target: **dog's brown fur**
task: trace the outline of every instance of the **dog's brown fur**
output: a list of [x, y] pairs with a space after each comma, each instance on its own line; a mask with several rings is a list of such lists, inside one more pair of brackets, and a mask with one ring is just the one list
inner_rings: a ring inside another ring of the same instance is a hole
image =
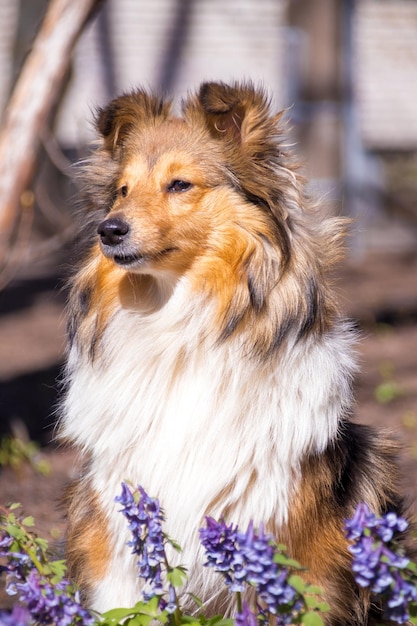
[[[209, 600], [217, 586], [198, 566], [198, 549], [185, 527], [197, 530], [205, 515], [222, 516], [232, 522], [261, 521], [308, 570], [307, 579], [322, 586], [332, 609], [325, 620], [333, 626], [352, 624], [362, 626], [380, 618], [378, 606], [354, 583], [343, 523], [363, 500], [377, 513], [402, 510], [395, 457], [398, 449], [389, 436], [352, 423], [349, 418], [352, 404], [351, 381], [354, 370], [351, 329], [340, 317], [329, 272], [341, 257], [345, 220], [320, 218], [305, 191], [304, 181], [284, 148], [279, 115], [271, 116], [265, 94], [249, 85], [209, 84], [185, 102], [182, 118], [171, 117], [170, 104], [139, 90], [115, 100], [96, 116], [100, 142], [91, 159], [82, 166], [86, 212], [83, 222], [91, 243], [72, 284], [69, 308], [70, 349], [62, 434], [89, 453], [88, 469], [69, 494], [68, 554], [71, 572], [100, 610], [122, 578], [135, 593], [135, 568], [122, 554], [124, 547], [112, 498], [119, 480], [149, 481], [166, 510], [171, 533], [188, 550], [191, 590]], [[225, 595], [220, 593], [208, 604], [213, 611], [224, 608]], [[202, 400], [197, 410], [192, 403], [193, 374]], [[208, 488], [204, 502], [194, 512], [193, 505]], [[162, 453], [160, 441], [170, 448]]]

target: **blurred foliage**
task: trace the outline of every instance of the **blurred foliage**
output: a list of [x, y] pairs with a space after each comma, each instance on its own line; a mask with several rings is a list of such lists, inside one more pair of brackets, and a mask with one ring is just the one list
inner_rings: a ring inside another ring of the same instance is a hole
[[409, 429], [413, 429], [417, 428], [417, 413], [414, 411], [410, 409], [410, 410], [406, 411], [402, 417], [402, 423], [405, 428]]
[[23, 467], [27, 465], [44, 476], [50, 473], [50, 465], [42, 456], [39, 452], [39, 447], [37, 443], [33, 441], [25, 441], [17, 437], [6, 435], [0, 440], [0, 467], [9, 467], [18, 473]]
[[389, 361], [382, 361], [379, 366], [379, 372], [382, 380], [376, 387], [374, 393], [376, 400], [381, 404], [386, 404], [403, 395], [404, 391], [397, 381], [395, 379], [395, 370], [393, 364]]

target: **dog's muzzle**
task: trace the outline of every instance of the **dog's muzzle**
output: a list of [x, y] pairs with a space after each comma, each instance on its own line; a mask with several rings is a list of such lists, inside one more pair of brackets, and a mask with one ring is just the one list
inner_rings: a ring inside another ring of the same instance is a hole
[[97, 232], [101, 239], [102, 245], [114, 247], [122, 243], [126, 238], [129, 232], [129, 225], [124, 221], [119, 218], [109, 218], [101, 223], [97, 228]]
[[130, 229], [129, 224], [122, 219], [114, 217], [104, 221], [98, 226], [97, 231], [100, 237], [103, 253], [107, 258], [111, 258], [119, 265], [126, 267], [143, 263], [144, 259], [143, 255], [135, 251], [133, 254], [127, 241]]

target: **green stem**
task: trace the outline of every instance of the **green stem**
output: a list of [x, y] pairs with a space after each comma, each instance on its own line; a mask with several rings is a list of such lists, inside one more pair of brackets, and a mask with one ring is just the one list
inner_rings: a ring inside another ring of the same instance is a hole
[[175, 626], [180, 626], [181, 622], [181, 611], [178, 605], [178, 600], [177, 602], [177, 607], [174, 613], [174, 620]]
[[238, 613], [242, 613], [242, 599], [241, 592], [237, 592], [236, 595], [237, 605], [237, 609]]
[[22, 545], [23, 548], [30, 558], [32, 562], [35, 566], [39, 573], [42, 574], [44, 573], [44, 569], [41, 563], [33, 552], [32, 549], [27, 549], [23, 546]]

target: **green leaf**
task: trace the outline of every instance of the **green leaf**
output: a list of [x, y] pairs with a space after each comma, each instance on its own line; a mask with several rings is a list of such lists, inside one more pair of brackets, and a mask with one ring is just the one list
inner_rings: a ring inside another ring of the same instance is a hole
[[[140, 601], [133, 606], [129, 608], [113, 609], [103, 614], [103, 617], [110, 626], [116, 626], [122, 620], [123, 624], [139, 623], [142, 626], [146, 626], [153, 620], [157, 620], [164, 625], [168, 620], [168, 615], [166, 611], [160, 611], [159, 606], [159, 598], [156, 596], [147, 602]], [[139, 622], [131, 620], [139, 618]]]
[[187, 626], [201, 626], [201, 625], [200, 621], [196, 620], [196, 618], [191, 616], [185, 615], [181, 615], [180, 623], [183, 624], [187, 624]]
[[44, 476], [48, 476], [51, 472], [51, 466], [48, 461], [44, 460], [45, 459], [40, 459], [34, 465], [34, 469], [35, 469], [41, 474]]
[[33, 527], [35, 524], [33, 516], [27, 516], [21, 521], [22, 525], [29, 527]]
[[306, 588], [306, 593], [312, 594], [319, 595], [321, 596], [323, 593], [323, 591], [321, 587], [313, 585], [307, 585]]
[[60, 580], [65, 576], [67, 570], [66, 561], [64, 560], [58, 560], [50, 562], [49, 566], [50, 566], [51, 573]]
[[21, 528], [12, 523], [13, 524], [7, 524], [6, 527], [6, 532], [12, 537], [18, 541], [21, 541], [26, 539], [27, 537], [27, 533]]
[[38, 537], [37, 536], [34, 540], [35, 544], [38, 546], [41, 551], [45, 553], [48, 549], [48, 541], [45, 539]]
[[160, 614], [159, 603], [159, 599], [156, 595], [147, 602], [141, 602], [141, 601], [136, 604], [134, 608], [138, 610], [138, 612], [155, 617], [156, 617]]
[[296, 575], [291, 575], [288, 579], [289, 584], [299, 593], [303, 595], [306, 591], [306, 585], [304, 581], [300, 576]]
[[143, 615], [143, 613], [139, 613], [136, 615], [131, 616], [133, 617], [128, 618], [127, 622], [124, 621], [123, 624], [127, 624], [129, 626], [148, 626], [153, 619], [150, 615]]
[[178, 552], [182, 552], [182, 548], [181, 545], [170, 537], [166, 536], [166, 538], [168, 542], [173, 548], [175, 550]]
[[299, 563], [299, 562], [294, 559], [292, 559], [283, 554], [277, 552], [274, 556], [273, 561], [278, 564], [284, 565], [284, 566], [292, 568], [301, 570], [304, 569]]
[[187, 579], [187, 575], [183, 567], [176, 567], [169, 571], [167, 575], [168, 581], [175, 587], [180, 587], [184, 584]]
[[224, 618], [221, 616], [217, 615], [205, 621], [206, 626], [234, 626], [234, 622], [235, 623], [233, 619]]
[[305, 613], [305, 614], [301, 616], [301, 623], [305, 625], [306, 626], [324, 626], [324, 624], [323, 620], [320, 615], [316, 612], [315, 612], [310, 611]]
[[17, 502], [13, 503], [8, 507], [10, 511], [16, 510], [17, 508], [21, 508], [22, 505], [19, 503], [15, 503]]
[[377, 386], [375, 390], [375, 396], [377, 401], [382, 404], [386, 404], [390, 402], [403, 394], [403, 391], [397, 383], [393, 381], [384, 381]]
[[328, 611], [330, 607], [324, 602], [318, 598], [313, 596], [304, 596], [304, 599], [308, 608], [314, 610], [318, 610], [323, 612]]
[[147, 626], [156, 620], [159, 621], [159, 616], [154, 617], [150, 615], [139, 613], [131, 619], [128, 623], [131, 624], [135, 624], [135, 626]]
[[111, 625], [115, 625], [129, 616], [132, 616], [134, 613], [134, 609], [130, 608], [119, 608], [117, 609], [112, 609], [102, 614], [107, 623]]

